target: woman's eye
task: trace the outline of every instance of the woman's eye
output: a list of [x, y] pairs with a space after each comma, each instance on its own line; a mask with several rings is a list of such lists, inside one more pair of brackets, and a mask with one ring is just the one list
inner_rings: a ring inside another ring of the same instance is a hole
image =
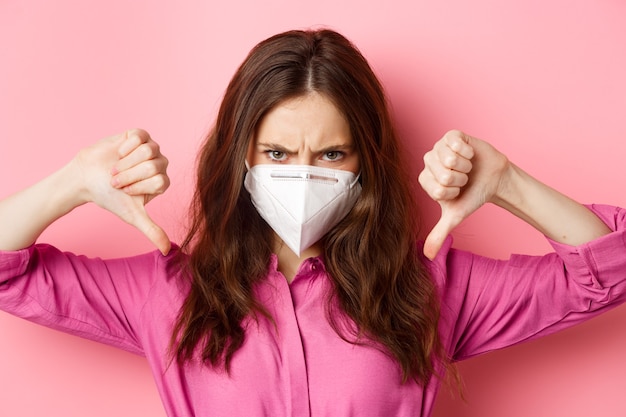
[[330, 161], [335, 161], [341, 159], [341, 158], [343, 155], [343, 153], [339, 151], [329, 151], [324, 154], [324, 159]]
[[282, 151], [272, 150], [271, 150], [266, 151], [266, 152], [270, 158], [270, 159], [278, 161], [282, 161], [282, 160], [286, 159], [286, 153]]

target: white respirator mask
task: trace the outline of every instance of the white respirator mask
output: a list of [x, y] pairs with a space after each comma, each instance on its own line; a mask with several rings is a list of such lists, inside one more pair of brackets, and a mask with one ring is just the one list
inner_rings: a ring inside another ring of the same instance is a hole
[[303, 165], [258, 164], [248, 169], [244, 182], [245, 189], [250, 193], [252, 202], [261, 216], [293, 252], [298, 255], [321, 239], [327, 232], [344, 218], [354, 205], [361, 192], [361, 187], [357, 175], [349, 171]]

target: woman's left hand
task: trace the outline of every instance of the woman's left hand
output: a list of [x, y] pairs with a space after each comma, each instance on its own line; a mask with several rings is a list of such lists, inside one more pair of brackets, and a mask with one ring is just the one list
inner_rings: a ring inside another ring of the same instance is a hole
[[505, 156], [488, 143], [459, 131], [454, 130], [446, 133], [424, 157], [425, 166], [419, 177], [420, 184], [430, 197], [439, 203], [441, 210], [441, 217], [425, 240], [424, 254], [432, 260], [441, 247], [448, 234], [465, 219], [487, 202], [495, 202], [500, 194], [507, 186], [507, 176], [512, 165]]
[[443, 244], [448, 234], [466, 218], [488, 201], [495, 204], [523, 220], [547, 237], [557, 242], [574, 246], [585, 243], [611, 232], [609, 228], [595, 214], [579, 203], [534, 178], [508, 160], [508, 158], [486, 142], [457, 131], [449, 131], [424, 157], [425, 167], [419, 177], [420, 183], [424, 189], [441, 207], [441, 217], [426, 239], [424, 246], [424, 253], [428, 258], [433, 259]]

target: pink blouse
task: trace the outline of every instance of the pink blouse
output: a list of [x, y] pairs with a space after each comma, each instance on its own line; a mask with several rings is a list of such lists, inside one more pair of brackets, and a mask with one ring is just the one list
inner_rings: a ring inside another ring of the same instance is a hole
[[[112, 345], [145, 356], [150, 364], [168, 416], [361, 416], [430, 416], [440, 381], [435, 378], [428, 386], [401, 382], [399, 369], [395, 362], [375, 348], [350, 344], [338, 337], [325, 318], [325, 301], [330, 282], [321, 259], [313, 258], [304, 261], [291, 285], [277, 269], [277, 258], [272, 257], [265, 282], [259, 287], [257, 295], [275, 319], [276, 327], [264, 318], [246, 321], [246, 341], [233, 359], [231, 375], [195, 362], [182, 367], [168, 361], [167, 351], [174, 320], [188, 289], [187, 280], [178, 273], [171, 256], [164, 257], [157, 252], [129, 258], [107, 260], [93, 259], [62, 252], [48, 245], [36, 245], [20, 251], [0, 253], [0, 308], [20, 317], [63, 331]], [[442, 307], [441, 336], [450, 356], [459, 360], [555, 332], [614, 307], [626, 298], [626, 211], [608, 206], [592, 206], [594, 210], [615, 232], [579, 247], [572, 247], [552, 242], [556, 252], [542, 257], [512, 256], [508, 261], [494, 260], [451, 249], [451, 238], [429, 268], [440, 287]]]

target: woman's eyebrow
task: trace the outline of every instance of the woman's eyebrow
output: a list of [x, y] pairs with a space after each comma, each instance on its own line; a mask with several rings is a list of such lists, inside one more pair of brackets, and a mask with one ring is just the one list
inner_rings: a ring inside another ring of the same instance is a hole
[[[349, 143], [335, 143], [313, 151], [313, 153], [323, 153], [335, 151], [346, 151], [354, 149], [354, 145]], [[277, 143], [267, 142], [258, 142], [256, 146], [277, 151], [284, 152], [288, 154], [297, 154], [298, 150], [293, 150], [289, 149], [283, 145]]]
[[290, 150], [283, 145], [275, 143], [266, 143], [258, 142], [256, 146], [287, 153], [292, 154], [297, 153], [297, 149], [296, 151]]
[[340, 143], [338, 144], [330, 145], [315, 151], [313, 152], [318, 153], [323, 153], [335, 151], [346, 151], [351, 150], [355, 147], [351, 144], [344, 143]]

